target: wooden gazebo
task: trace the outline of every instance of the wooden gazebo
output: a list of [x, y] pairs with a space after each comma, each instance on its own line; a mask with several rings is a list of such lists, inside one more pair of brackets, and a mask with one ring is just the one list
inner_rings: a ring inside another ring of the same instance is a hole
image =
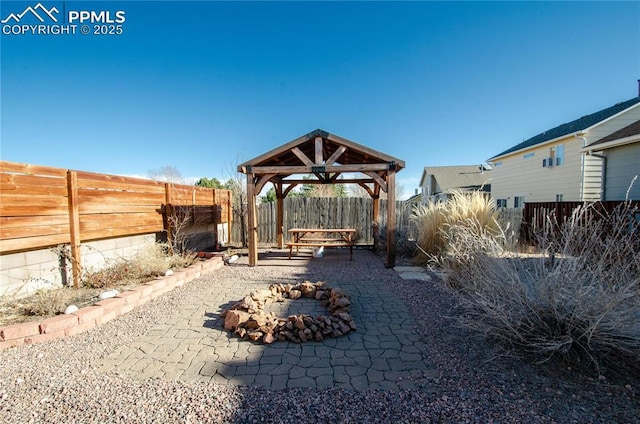
[[[325, 131], [318, 129], [239, 165], [237, 171], [247, 175], [249, 266], [255, 266], [258, 259], [256, 197], [268, 181], [274, 184], [277, 202], [277, 241], [279, 249], [284, 247], [283, 225], [284, 221], [283, 200], [292, 189], [300, 184], [341, 184], [348, 183], [357, 184], [364, 188], [373, 199], [373, 221], [378, 222], [380, 207], [380, 191], [387, 193], [387, 211], [387, 254], [386, 267], [395, 267], [396, 201], [396, 173], [405, 167], [404, 161]], [[314, 179], [295, 178], [298, 175], [315, 175]], [[348, 173], [348, 178], [337, 179], [342, 173]]]

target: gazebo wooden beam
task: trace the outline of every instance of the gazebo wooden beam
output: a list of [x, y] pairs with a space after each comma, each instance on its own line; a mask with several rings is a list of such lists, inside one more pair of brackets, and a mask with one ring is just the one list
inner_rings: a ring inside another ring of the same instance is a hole
[[390, 169], [387, 174], [387, 183], [388, 187], [387, 196], [387, 254], [386, 268], [391, 268], [395, 266], [396, 242], [396, 209], [395, 176], [395, 169]]
[[344, 146], [340, 146], [326, 161], [327, 166], [328, 165], [333, 165], [338, 159], [347, 149], [348, 148]]
[[284, 200], [283, 187], [281, 182], [277, 182], [279, 183], [274, 183], [276, 195], [276, 206], [277, 222], [276, 235], [278, 248], [280, 249], [284, 248]]
[[356, 183], [365, 190], [372, 198], [374, 197], [374, 193], [369, 186], [367, 186], [365, 182], [359, 181]]
[[255, 193], [257, 194], [261, 192], [265, 184], [271, 180], [273, 178], [277, 176], [278, 175], [274, 173], [272, 174], [268, 174], [261, 176], [259, 180], [255, 185]]
[[[258, 175], [275, 173], [280, 174], [312, 174], [318, 171], [315, 165], [313, 166], [246, 166], [242, 167], [242, 173], [250, 173]], [[352, 164], [324, 166], [322, 172], [327, 172], [331, 173], [336, 172], [360, 172], [364, 173], [368, 171], [386, 171], [393, 165], [389, 163], [377, 163], [375, 164]]]
[[327, 182], [326, 177], [316, 172], [314, 174], [322, 184], [326, 184]]
[[296, 184], [308, 184], [312, 185], [329, 184], [334, 184], [332, 183], [341, 184], [346, 184], [351, 183], [355, 184], [366, 183], [374, 183], [374, 180], [369, 178], [365, 179], [349, 178], [351, 179], [341, 179], [333, 181], [325, 182], [313, 179], [294, 179], [282, 180], [283, 184], [289, 184], [287, 183]]
[[364, 174], [370, 176], [380, 187], [384, 192], [388, 192], [388, 183], [378, 174], [374, 172], [364, 172]]
[[318, 165], [322, 165], [323, 163], [323, 141], [322, 137], [318, 136], [316, 137], [315, 138], [315, 164]]
[[334, 173], [334, 174], [330, 176], [327, 178], [326, 179], [329, 183], [334, 184], [335, 184], [338, 178], [341, 174], [342, 173]]
[[249, 266], [256, 266], [258, 258], [258, 247], [257, 224], [255, 178], [254, 174], [249, 173], [247, 176], [247, 198], [248, 206], [247, 204], [248, 218], [248, 258]]
[[372, 196], [372, 213], [373, 223], [372, 225], [373, 229], [374, 251], [376, 247], [376, 242], [378, 239], [380, 232], [379, 224], [380, 220], [380, 186], [375, 183]]
[[[292, 182], [283, 192], [283, 198], [286, 198], [290, 191], [294, 188], [300, 183], [296, 182]], [[283, 184], [289, 183], [283, 181]], [[299, 182], [302, 183], [304, 182]]]
[[302, 161], [305, 165], [309, 166], [313, 166], [314, 162], [305, 155], [298, 147], [291, 148], [291, 152]]

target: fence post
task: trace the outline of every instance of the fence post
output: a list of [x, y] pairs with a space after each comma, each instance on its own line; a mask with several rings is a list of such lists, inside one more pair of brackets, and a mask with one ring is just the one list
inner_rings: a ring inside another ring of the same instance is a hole
[[222, 221], [222, 217], [221, 208], [220, 209], [220, 219], [217, 218], [217, 213], [216, 202], [218, 198], [216, 189], [212, 187], [211, 191], [212, 197], [211, 196], [212, 202], [212, 221], [214, 226], [215, 242], [215, 250], [218, 250], [221, 245], [220, 240], [220, 236], [218, 232], [218, 228]]
[[167, 240], [169, 248], [170, 253], [173, 254], [172, 228], [171, 224], [172, 210], [172, 191], [170, 183], [165, 183], [165, 206], [164, 211], [165, 215], [165, 219], [163, 220], [165, 224], [165, 229], [167, 236]]
[[231, 243], [233, 239], [232, 235], [233, 213], [233, 192], [229, 190], [227, 190], [227, 220], [228, 238], [228, 242]]
[[70, 246], [71, 250], [72, 274], [73, 284], [75, 288], [79, 288], [81, 270], [82, 270], [81, 262], [80, 243], [81, 245], [79, 215], [78, 199], [77, 182], [77, 172], [69, 170], [67, 172], [67, 185], [69, 220]]

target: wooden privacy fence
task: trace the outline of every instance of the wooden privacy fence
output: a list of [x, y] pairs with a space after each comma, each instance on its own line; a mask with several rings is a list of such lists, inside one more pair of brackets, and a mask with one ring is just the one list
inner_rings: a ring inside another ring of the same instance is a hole
[[230, 228], [232, 220], [231, 191], [165, 183], [135, 178], [0, 161], [0, 254], [39, 249], [68, 243], [71, 247], [74, 284], [78, 284], [80, 269], [80, 244], [86, 241], [166, 231], [171, 236], [170, 217], [176, 207], [191, 207], [190, 222], [195, 223], [228, 223]]
[[[295, 198], [284, 199], [284, 231], [297, 227], [324, 228], [355, 228], [357, 232], [356, 244], [373, 245], [372, 200], [368, 198]], [[537, 203], [525, 203], [524, 209], [500, 208], [500, 221], [504, 227], [508, 222], [510, 231], [514, 231], [518, 238], [519, 243], [530, 244], [535, 241], [535, 232], [543, 228], [548, 217], [553, 215], [559, 224], [572, 216], [573, 211], [584, 202], [539, 202]], [[258, 223], [258, 238], [261, 243], [276, 243], [276, 210], [275, 203], [262, 203], [257, 207]], [[410, 221], [413, 205], [405, 201], [396, 202], [398, 238], [415, 239], [415, 230]], [[617, 201], [607, 201], [593, 203], [594, 212], [611, 212], [623, 202]], [[241, 240], [239, 220], [235, 220], [232, 234], [234, 240]], [[381, 201], [381, 217], [385, 216], [386, 203]], [[640, 208], [640, 201], [630, 201], [632, 207]], [[385, 227], [384, 218], [378, 225]]]
[[[340, 198], [286, 197], [284, 201], [284, 232], [286, 237], [287, 231], [292, 228], [353, 228], [357, 230], [354, 238], [357, 244], [364, 245], [373, 245], [373, 203], [371, 198]], [[277, 243], [276, 232], [276, 202], [269, 202], [258, 205], [257, 210], [258, 232], [258, 242], [263, 243]], [[407, 234], [409, 230], [409, 219], [411, 211], [411, 204], [398, 201], [396, 205], [396, 214], [397, 228], [401, 234]], [[241, 234], [240, 219], [235, 219], [233, 230], [233, 240], [242, 240]], [[380, 217], [386, 217], [386, 202], [381, 202]], [[384, 221], [379, 224], [385, 226]]]
[[[309, 198], [293, 197], [284, 199], [284, 234], [291, 228], [356, 228], [356, 244], [363, 245], [374, 245], [372, 215], [373, 202], [371, 198]], [[274, 202], [260, 204], [257, 208], [258, 224], [258, 238], [260, 243], [277, 244], [276, 233], [276, 206]], [[414, 204], [406, 201], [397, 201], [396, 206], [397, 241], [413, 241], [417, 236], [415, 226], [410, 222]], [[504, 225], [509, 224], [509, 230], [519, 234], [522, 218], [523, 209], [514, 209], [500, 208], [500, 222]], [[237, 241], [242, 240], [240, 219], [235, 219], [233, 223], [233, 239]], [[378, 224], [382, 230], [386, 225], [386, 202], [381, 202], [381, 220]]]
[[[559, 226], [563, 224], [567, 219], [571, 218], [574, 212], [577, 208], [588, 204], [593, 208], [590, 214], [585, 216], [585, 219], [591, 216], [597, 218], [597, 214], [610, 214], [617, 208], [627, 202], [619, 201], [577, 202], [541, 202], [525, 203], [520, 231], [520, 238], [521, 242], [529, 244], [534, 244], [537, 233], [542, 230], [549, 224], [548, 219], [552, 219], [551, 223], [559, 230]], [[640, 201], [628, 201], [628, 203], [631, 209], [640, 210]], [[635, 219], [639, 219], [636, 217], [629, 217]]]

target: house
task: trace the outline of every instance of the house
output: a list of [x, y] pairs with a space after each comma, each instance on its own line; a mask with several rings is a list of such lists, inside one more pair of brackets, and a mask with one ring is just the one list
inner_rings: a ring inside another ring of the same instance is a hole
[[419, 191], [419, 189], [415, 189], [415, 193], [407, 199], [406, 198], [406, 202], [412, 205], [417, 205], [421, 203], [422, 203], [422, 195]]
[[591, 144], [583, 150], [583, 153], [600, 159], [603, 167], [603, 191], [602, 196], [603, 200], [619, 201], [624, 200], [640, 200], [640, 119], [631, 124]]
[[[640, 97], [636, 97], [550, 129], [526, 140], [502, 152], [487, 161], [493, 166], [491, 194], [499, 206], [522, 208], [525, 201], [536, 202], [575, 201], [595, 201], [603, 199], [605, 191], [603, 181], [604, 170], [601, 155], [589, 154], [589, 146], [626, 127], [640, 119]], [[606, 147], [606, 142], [600, 144]]]
[[422, 203], [441, 201], [445, 201], [449, 199], [454, 191], [459, 190], [464, 192], [481, 190], [487, 192], [491, 191], [491, 185], [488, 183], [490, 179], [490, 166], [482, 165], [449, 166], [429, 167], [425, 167], [420, 182]]

